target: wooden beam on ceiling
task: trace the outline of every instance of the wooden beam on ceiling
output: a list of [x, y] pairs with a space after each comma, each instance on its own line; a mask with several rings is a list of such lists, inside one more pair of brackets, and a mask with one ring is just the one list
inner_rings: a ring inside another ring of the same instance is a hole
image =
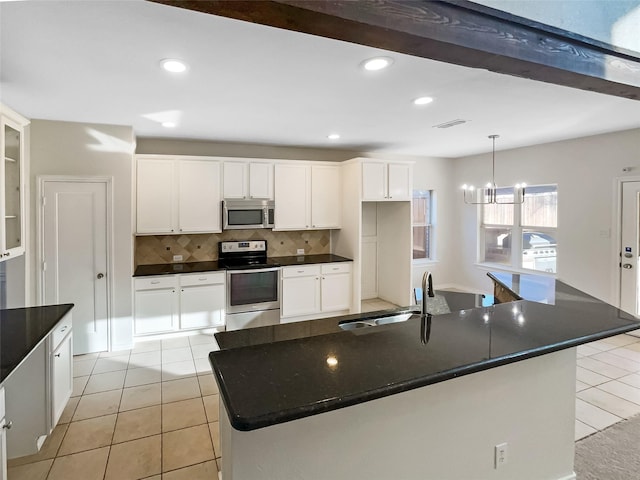
[[150, 0], [155, 2], [211, 14], [374, 47], [391, 51], [504, 74], [637, 100], [640, 100], [640, 53], [628, 51], [568, 32], [465, 1], [391, 0], [194, 0]]

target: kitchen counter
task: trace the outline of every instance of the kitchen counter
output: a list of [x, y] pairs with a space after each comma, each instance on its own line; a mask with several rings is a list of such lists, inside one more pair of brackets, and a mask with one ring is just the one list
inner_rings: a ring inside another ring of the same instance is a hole
[[[526, 284], [534, 284], [532, 276], [513, 276], [512, 281], [520, 280], [518, 294], [532, 299], [484, 307], [479, 296], [449, 292], [436, 292], [451, 305], [451, 313], [433, 316], [430, 320], [430, 336], [426, 344], [422, 341], [425, 325], [418, 314], [405, 322], [346, 331], [339, 327], [340, 323], [376, 316], [370, 313], [216, 334], [216, 339], [223, 350], [210, 353], [210, 359], [233, 429], [252, 430], [341, 408], [553, 352], [640, 328], [640, 322], [630, 315], [575, 289], [560, 281], [544, 277], [545, 295], [539, 295], [541, 290], [521, 288]], [[491, 278], [515, 288], [502, 274], [492, 274]], [[327, 368], [327, 357], [337, 358], [337, 368]]]
[[[161, 275], [170, 274], [199, 273], [211, 271], [226, 270], [216, 261], [208, 261], [206, 262], [197, 262], [164, 264], [142, 265], [137, 266], [134, 272], [134, 277]], [[313, 255], [305, 255], [274, 257], [269, 257], [266, 263], [270, 266], [289, 266], [324, 263], [342, 262], [353, 261], [350, 259], [332, 254], [317, 254]]]
[[60, 320], [73, 308], [73, 304], [55, 305], [0, 310], [0, 383], [4, 382], [21, 363], [46, 337]]

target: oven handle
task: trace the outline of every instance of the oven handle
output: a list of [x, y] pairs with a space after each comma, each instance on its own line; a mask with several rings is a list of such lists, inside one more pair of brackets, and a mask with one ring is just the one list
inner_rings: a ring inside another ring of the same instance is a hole
[[267, 267], [269, 268], [251, 269], [243, 269], [227, 270], [228, 275], [229, 274], [238, 274], [238, 273], [242, 274], [251, 273], [258, 273], [267, 272], [278, 271], [282, 268], [280, 267]]

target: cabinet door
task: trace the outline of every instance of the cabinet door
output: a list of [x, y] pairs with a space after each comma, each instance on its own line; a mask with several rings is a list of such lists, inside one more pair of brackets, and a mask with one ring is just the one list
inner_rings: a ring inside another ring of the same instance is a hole
[[377, 201], [386, 199], [387, 195], [387, 166], [385, 163], [371, 162], [371, 163], [362, 163], [362, 199], [364, 200]]
[[224, 284], [217, 284], [215, 285], [185, 286], [181, 288], [180, 305], [181, 303], [180, 320], [180, 329], [186, 329], [219, 326], [224, 325], [225, 293], [225, 288]]
[[223, 166], [223, 199], [245, 199], [247, 196], [247, 164], [239, 162], [225, 162]]
[[320, 312], [320, 277], [316, 275], [311, 276], [286, 278], [282, 278], [281, 306], [281, 317], [292, 317], [312, 314]]
[[73, 360], [72, 351], [72, 335], [71, 332], [53, 352], [51, 360], [52, 376], [51, 382], [52, 396], [51, 415], [52, 413], [52, 423], [51, 428], [55, 427], [59, 419], [71, 396], [73, 388], [73, 369], [72, 364]]
[[6, 443], [6, 429], [5, 410], [4, 389], [0, 387], [0, 480], [7, 480], [7, 466]]
[[176, 329], [178, 312], [177, 303], [177, 297], [175, 288], [166, 288], [153, 290], [136, 291], [135, 296], [135, 319], [134, 323], [136, 335], [140, 335], [172, 331]]
[[1, 107], [2, 115], [0, 121], [0, 148], [2, 156], [0, 167], [0, 194], [1, 198], [0, 205], [0, 259], [9, 259], [24, 253], [24, 237], [25, 227], [24, 204], [24, 141], [23, 137], [24, 125], [28, 124], [27, 120], [14, 113], [15, 119], [10, 118], [5, 113], [6, 107]]
[[175, 229], [174, 194], [174, 161], [163, 159], [137, 159], [137, 233], [173, 233]]
[[274, 168], [272, 164], [264, 163], [251, 163], [249, 166], [249, 192], [250, 198], [263, 199], [274, 199]]
[[327, 274], [322, 276], [321, 293], [321, 308], [322, 312], [338, 311], [343, 310], [349, 310], [351, 307], [351, 273], [340, 273], [338, 274]]
[[388, 198], [391, 200], [411, 200], [412, 196], [412, 189], [411, 166], [406, 164], [394, 164], [392, 163], [388, 165]]
[[275, 225], [274, 230], [302, 230], [310, 228], [309, 194], [310, 186], [310, 167], [306, 166], [288, 165], [275, 165]]
[[184, 233], [195, 232], [221, 232], [221, 200], [220, 177], [220, 162], [201, 160], [179, 160], [178, 165], [179, 190], [178, 205], [179, 231]]
[[341, 170], [339, 166], [311, 166], [311, 220], [312, 228], [322, 229], [323, 228], [339, 228], [341, 224], [341, 199], [342, 195], [341, 180]]

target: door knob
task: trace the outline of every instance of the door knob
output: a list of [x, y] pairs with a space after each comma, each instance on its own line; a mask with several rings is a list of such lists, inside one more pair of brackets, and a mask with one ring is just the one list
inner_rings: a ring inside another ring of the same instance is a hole
[[98, 273], [97, 275], [97, 279], [102, 279], [104, 276], [104, 274], [102, 273]]
[[2, 429], [3, 428], [8, 430], [12, 428], [13, 423], [14, 422], [10, 421], [8, 422], [4, 425], [3, 425]]
[[628, 263], [626, 263], [622, 265], [623, 268], [628, 269], [632, 269], [633, 267], [633, 265]]

